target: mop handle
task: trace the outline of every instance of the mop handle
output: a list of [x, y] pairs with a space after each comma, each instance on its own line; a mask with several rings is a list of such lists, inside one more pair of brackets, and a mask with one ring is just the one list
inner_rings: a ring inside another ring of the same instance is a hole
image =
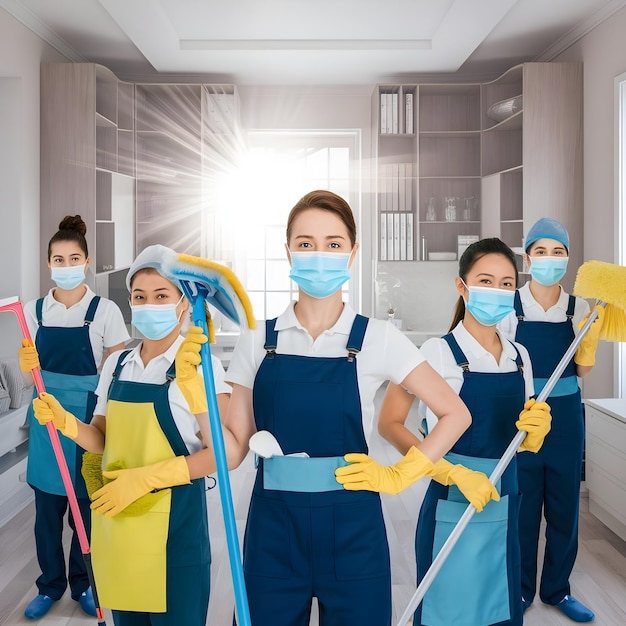
[[[473, 505], [469, 504], [427, 571], [396, 626], [405, 626], [424, 597], [431, 584], [443, 565], [449, 554], [476, 511]], [[537, 403], [545, 401], [551, 392], [575, 353], [577, 348], [593, 323], [598, 316], [598, 311], [594, 309], [583, 326], [570, 345], [536, 399]], [[527, 435], [526, 431], [520, 430], [510, 443], [489, 477], [490, 482], [495, 485], [517, 453], [519, 447]], [[597, 302], [604, 307], [605, 302]]]
[[[222, 506], [233, 585], [237, 611], [237, 623], [241, 626], [251, 626], [248, 602], [240, 554], [240, 550], [237, 531], [225, 449], [217, 401], [215, 384], [209, 344], [205, 342], [201, 347], [202, 370], [208, 404], [211, 435], [216, 463], [218, 481]], [[204, 298], [197, 296], [191, 296], [193, 304], [193, 312], [194, 324], [200, 327], [203, 333], [208, 337], [208, 330], [204, 305]], [[201, 286], [196, 284], [196, 288], [200, 292]], [[189, 298], [191, 294], [185, 289]]]
[[[87, 572], [88, 579], [91, 587], [96, 609], [96, 617], [99, 625], [106, 626], [104, 611], [100, 605], [92, 567], [89, 542], [70, 474], [57, 431], [52, 421], [48, 421], [46, 426], [60, 473], [74, 521], [76, 533]], [[21, 301], [10, 307], [16, 315], [20, 326], [23, 338], [33, 343], [25, 318]], [[40, 368], [36, 366], [31, 372], [38, 394], [46, 392]]]
[[[78, 538], [82, 554], [88, 554], [90, 550], [85, 528], [82, 518], [66, 460], [64, 456], [58, 434], [51, 420], [46, 425], [51, 441], [55, 456], [61, 475], [75, 523]], [[46, 392], [40, 369], [38, 366], [31, 371], [38, 394]], [[23, 316], [17, 315], [23, 337], [32, 343], [32, 339], [27, 325]]]

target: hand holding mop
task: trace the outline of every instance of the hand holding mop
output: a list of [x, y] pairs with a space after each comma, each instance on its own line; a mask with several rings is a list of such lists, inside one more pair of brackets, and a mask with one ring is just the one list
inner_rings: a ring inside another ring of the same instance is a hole
[[[164, 272], [170, 280], [180, 285], [185, 295], [192, 305], [192, 318], [195, 325], [201, 328], [205, 336], [210, 336], [205, 309], [205, 302], [209, 302], [230, 319], [241, 326], [245, 322], [249, 328], [254, 328], [255, 322], [248, 296], [236, 276], [226, 267], [208, 260], [184, 254], [180, 254], [167, 257], [163, 265]], [[240, 626], [251, 626], [250, 617], [231, 493], [227, 462], [217, 402], [209, 344], [203, 343], [200, 350], [204, 383], [207, 397], [211, 435], [216, 462], [218, 479], [237, 611], [237, 618]]]
[[[596, 300], [596, 305], [565, 353], [536, 399], [537, 404], [545, 402], [599, 314], [599, 307], [603, 307], [604, 311], [599, 338], [609, 341], [626, 341], [626, 268], [599, 261], [588, 261], [579, 268], [573, 290], [575, 295]], [[476, 511], [475, 507], [469, 504], [427, 571], [396, 626], [405, 626], [420, 603], [465, 528]], [[524, 430], [520, 430], [511, 442], [489, 477], [490, 482], [495, 485], [515, 455], [527, 434]]]
[[[92, 590], [98, 623], [102, 626], [106, 626], [104, 611], [100, 606], [92, 568], [90, 548], [86, 532], [68, 467], [62, 449], [58, 434], [52, 422], [48, 422], [46, 425], [55, 456], [66, 492], [73, 517], [81, 551]], [[32, 344], [32, 341], [24, 313], [22, 303], [16, 298], [7, 298], [0, 301], [0, 312], [11, 311], [16, 315], [21, 329], [23, 338]], [[45, 393], [45, 388], [39, 367], [34, 367], [31, 371], [38, 394]]]

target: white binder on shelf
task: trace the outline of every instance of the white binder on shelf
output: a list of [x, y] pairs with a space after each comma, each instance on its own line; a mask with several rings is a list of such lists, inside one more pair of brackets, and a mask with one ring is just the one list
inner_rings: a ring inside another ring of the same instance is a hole
[[399, 213], [400, 223], [400, 260], [407, 260], [407, 213]]
[[394, 217], [393, 213], [387, 213], [387, 260], [395, 260], [394, 247]]
[[405, 106], [404, 110], [405, 114], [405, 133], [410, 134], [414, 133], [413, 120], [413, 93], [411, 92], [405, 94]]
[[393, 229], [394, 235], [393, 239], [394, 245], [394, 260], [400, 260], [401, 256], [400, 255], [400, 214], [396, 212], [393, 215], [394, 231]]
[[409, 261], [414, 261], [414, 247], [413, 224], [413, 213], [407, 213], [406, 217], [407, 221], [406, 230], [406, 237], [407, 259]]
[[379, 256], [381, 261], [387, 261], [387, 215], [384, 213], [380, 213], [380, 231], [379, 235], [380, 247], [380, 252]]
[[380, 93], [380, 133], [385, 135], [388, 131], [387, 130], [387, 93]]
[[391, 134], [398, 134], [399, 130], [398, 125], [399, 99], [399, 95], [396, 91], [390, 95], [392, 96], [391, 103], [392, 108], [391, 111]]

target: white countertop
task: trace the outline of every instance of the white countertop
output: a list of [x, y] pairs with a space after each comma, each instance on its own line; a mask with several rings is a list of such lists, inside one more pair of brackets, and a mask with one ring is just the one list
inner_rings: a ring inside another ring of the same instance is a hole
[[584, 401], [586, 405], [597, 409], [607, 414], [616, 419], [626, 423], [626, 399], [622, 398], [605, 398], [601, 399], [585, 399]]

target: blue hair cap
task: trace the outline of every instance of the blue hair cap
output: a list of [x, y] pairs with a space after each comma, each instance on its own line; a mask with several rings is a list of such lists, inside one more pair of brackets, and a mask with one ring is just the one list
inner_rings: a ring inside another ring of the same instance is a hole
[[565, 227], [557, 220], [550, 218], [540, 218], [530, 229], [525, 240], [525, 251], [527, 252], [532, 244], [540, 239], [547, 238], [555, 240], [563, 245], [569, 253], [569, 236]]

